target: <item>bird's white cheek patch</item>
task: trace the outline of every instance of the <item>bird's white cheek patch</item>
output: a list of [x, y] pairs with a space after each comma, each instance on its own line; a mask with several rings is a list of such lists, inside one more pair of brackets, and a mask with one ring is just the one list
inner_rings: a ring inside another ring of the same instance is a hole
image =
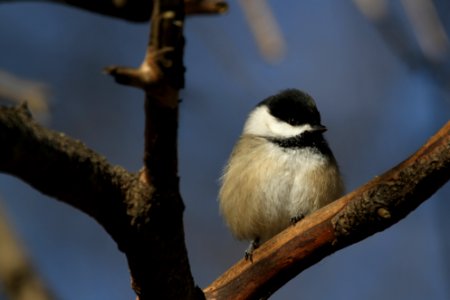
[[296, 136], [304, 132], [312, 129], [310, 125], [307, 124], [299, 126], [293, 126], [287, 123], [283, 122], [280, 121], [271, 116], [272, 119], [268, 121], [268, 127], [270, 130], [271, 136], [276, 137], [285, 137], [287, 138]]
[[296, 136], [304, 132], [312, 129], [310, 125], [306, 124], [298, 126], [293, 126], [285, 122], [279, 120], [272, 116], [266, 106], [260, 106], [255, 109], [250, 115], [245, 125], [244, 130], [244, 134], [249, 134], [262, 136], [279, 138], [280, 137], [287, 138], [291, 137]]

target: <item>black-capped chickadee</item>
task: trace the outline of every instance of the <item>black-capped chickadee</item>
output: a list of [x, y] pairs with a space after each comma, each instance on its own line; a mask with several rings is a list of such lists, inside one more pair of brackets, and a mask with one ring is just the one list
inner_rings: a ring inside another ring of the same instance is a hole
[[246, 259], [252, 259], [252, 253], [260, 244], [310, 213], [340, 197], [343, 193], [344, 187], [336, 161], [323, 135], [327, 128], [321, 124], [321, 118], [313, 98], [304, 92], [294, 89], [287, 89], [260, 102], [250, 114], [245, 124], [242, 134], [234, 148], [228, 163], [225, 167], [219, 196], [220, 210], [233, 235], [240, 240], [252, 241], [245, 253]]

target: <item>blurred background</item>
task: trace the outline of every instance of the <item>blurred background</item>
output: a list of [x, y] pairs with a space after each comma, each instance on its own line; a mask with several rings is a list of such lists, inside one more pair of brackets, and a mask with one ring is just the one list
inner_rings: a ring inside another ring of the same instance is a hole
[[[234, 241], [218, 213], [217, 194], [221, 172], [248, 113], [257, 102], [285, 88], [293, 87], [305, 90], [315, 98], [325, 124], [329, 129], [326, 136], [340, 164], [349, 192], [395, 165], [410, 155], [450, 119], [450, 45], [446, 32], [450, 32], [450, 3], [444, 0], [346, 1], [323, 0], [249, 1], [229, 0], [229, 13], [222, 16], [190, 17], [186, 24], [186, 87], [182, 94], [179, 136], [179, 157], [182, 195], [186, 204], [185, 221], [186, 237], [193, 274], [199, 286], [205, 287], [243, 256], [247, 243]], [[134, 173], [141, 167], [143, 143], [143, 92], [119, 85], [100, 71], [107, 65], [139, 66], [144, 55], [149, 29], [147, 23], [136, 24], [58, 5], [25, 3], [5, 3], [0, 2], [0, 97], [3, 101], [28, 99], [38, 120], [47, 126], [81, 140], [115, 164], [121, 165]], [[328, 257], [298, 276], [275, 294], [271, 299], [450, 299], [450, 188], [447, 184], [408, 217], [389, 229]], [[95, 221], [69, 206], [44, 196], [17, 179], [0, 173], [0, 204], [38, 271], [59, 299], [134, 299], [125, 258], [110, 238]], [[0, 291], [0, 299], [8, 299]]]

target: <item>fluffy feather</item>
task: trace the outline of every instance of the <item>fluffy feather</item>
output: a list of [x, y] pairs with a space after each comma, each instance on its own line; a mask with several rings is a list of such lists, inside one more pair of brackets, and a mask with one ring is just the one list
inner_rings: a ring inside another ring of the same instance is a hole
[[338, 198], [343, 193], [343, 186], [337, 167], [333, 167], [330, 160], [313, 149], [284, 149], [268, 141], [263, 137], [252, 135], [243, 135], [235, 146], [229, 162], [224, 171], [222, 188], [219, 195], [221, 212], [234, 236], [241, 240], [254, 240], [258, 238], [263, 242], [279, 232], [288, 226], [292, 217], [308, 214]]
[[322, 134], [326, 129], [320, 122], [320, 115], [312, 98], [307, 94], [295, 89], [290, 89], [265, 99], [250, 113], [242, 134], [233, 151], [222, 178], [222, 185], [219, 193], [220, 211], [234, 236], [239, 239], [253, 241], [246, 254], [250, 256], [254, 248], [288, 226], [293, 218], [306, 215], [340, 197], [344, 188], [336, 161]]

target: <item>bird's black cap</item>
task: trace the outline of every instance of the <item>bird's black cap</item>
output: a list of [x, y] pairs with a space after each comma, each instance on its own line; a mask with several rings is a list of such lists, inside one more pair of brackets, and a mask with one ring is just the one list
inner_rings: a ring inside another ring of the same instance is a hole
[[306, 124], [315, 125], [320, 125], [321, 119], [319, 111], [317, 109], [314, 99], [308, 94], [297, 89], [286, 89], [277, 94], [267, 98], [258, 104], [258, 106], [266, 105], [273, 116], [278, 119], [294, 126]]

